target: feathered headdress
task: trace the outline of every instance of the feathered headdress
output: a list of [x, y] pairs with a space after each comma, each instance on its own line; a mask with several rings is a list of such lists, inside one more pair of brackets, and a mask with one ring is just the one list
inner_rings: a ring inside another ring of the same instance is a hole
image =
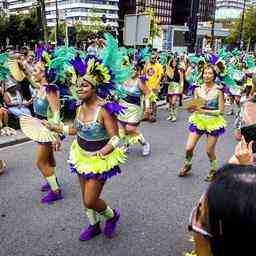
[[105, 99], [106, 104], [103, 105], [106, 106], [107, 110], [113, 113], [119, 112], [123, 109], [115, 102], [112, 100], [117, 97], [124, 97], [125, 93], [119, 85], [126, 81], [131, 77], [133, 73], [133, 69], [131, 65], [123, 65], [124, 57], [124, 51], [118, 47], [118, 43], [115, 38], [111, 35], [107, 33], [105, 36], [104, 47], [100, 52], [99, 56], [87, 56], [84, 60], [80, 60], [80, 70], [83, 64], [85, 73], [79, 71], [79, 70], [73, 61], [73, 66], [81, 78], [87, 81], [91, 84], [96, 88], [96, 93], [103, 99]]

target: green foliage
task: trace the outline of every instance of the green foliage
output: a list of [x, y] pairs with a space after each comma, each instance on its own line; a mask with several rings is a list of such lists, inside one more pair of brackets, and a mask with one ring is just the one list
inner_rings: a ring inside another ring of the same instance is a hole
[[[65, 40], [66, 28], [66, 26], [64, 22], [60, 22], [62, 23], [59, 23], [58, 31], [58, 35], [60, 40], [63, 41]], [[56, 38], [56, 27], [54, 27], [50, 29], [49, 40], [53, 42], [55, 42]]]
[[[0, 16], [0, 46], [5, 45], [7, 36], [10, 40], [10, 44], [15, 45], [23, 45], [25, 42], [28, 43], [32, 41], [42, 40], [40, 31], [38, 23], [38, 19], [37, 15], [36, 10], [31, 10], [31, 12], [27, 14], [21, 14], [6, 16]], [[87, 25], [81, 23], [75, 24], [75, 36], [76, 42], [79, 46], [85, 41], [96, 36], [96, 33], [100, 33], [111, 32], [112, 28], [109, 26], [102, 23], [101, 17], [97, 16], [96, 12], [95, 10], [91, 10]], [[58, 34], [60, 41], [64, 42], [65, 38], [65, 34], [66, 28], [64, 22], [59, 23], [59, 29]], [[55, 27], [51, 28], [48, 28], [47, 31], [49, 35], [49, 41], [55, 41], [55, 35], [56, 31]]]
[[256, 6], [251, 5], [249, 6], [248, 6], [245, 12], [244, 21], [242, 32], [241, 31], [242, 17], [242, 13], [240, 16], [237, 20], [234, 21], [231, 27], [230, 33], [227, 39], [227, 43], [231, 44], [235, 44], [238, 43], [240, 37], [240, 33], [243, 33], [242, 34], [242, 39], [245, 44], [250, 43], [248, 42], [255, 43], [256, 41]]
[[0, 19], [0, 33], [1, 37], [0, 41], [0, 45], [4, 45], [6, 41], [6, 37], [10, 38], [10, 43], [14, 45], [23, 45], [24, 42], [28, 43], [32, 40], [39, 40], [40, 38], [40, 33], [37, 24], [37, 16], [35, 10], [31, 10], [31, 12], [27, 14], [10, 15], [9, 17], [5, 16], [1, 16]]
[[150, 30], [150, 39], [152, 40], [156, 38], [156, 37], [160, 37], [162, 33], [162, 30], [160, 24], [159, 26], [159, 21], [153, 10], [149, 8], [146, 8], [140, 12], [141, 14], [148, 15], [151, 17]]

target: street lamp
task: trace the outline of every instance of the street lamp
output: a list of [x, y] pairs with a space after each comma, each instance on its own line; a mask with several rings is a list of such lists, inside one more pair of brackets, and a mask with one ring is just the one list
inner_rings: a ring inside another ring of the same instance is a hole
[[197, 32], [199, 13], [198, 14], [199, 9], [199, 5], [200, 1], [198, 0], [192, 0], [191, 3], [190, 13], [189, 22], [188, 21], [190, 35], [189, 40], [188, 52], [190, 53], [194, 53], [195, 52], [195, 48], [197, 39]]
[[246, 2], [246, 0], [244, 0], [243, 5], [243, 10], [242, 14], [241, 25], [239, 35], [239, 42], [238, 40], [239, 45], [239, 49], [241, 49], [243, 44], [242, 38], [243, 36], [244, 20], [245, 16]]
[[56, 21], [55, 34], [55, 38], [56, 46], [60, 45], [59, 44], [59, 19], [58, 4], [58, 0], [55, 0], [56, 17]]
[[213, 11], [212, 20], [211, 36], [211, 49], [214, 50], [215, 44], [214, 39], [215, 41], [215, 23], [216, 7], [216, 1], [214, 1]]

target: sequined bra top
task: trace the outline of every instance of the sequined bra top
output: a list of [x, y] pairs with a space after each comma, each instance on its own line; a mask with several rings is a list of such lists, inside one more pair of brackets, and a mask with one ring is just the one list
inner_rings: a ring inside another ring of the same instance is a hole
[[211, 99], [204, 99], [206, 98], [199, 95], [199, 99], [200, 98], [204, 100], [206, 100], [206, 102], [203, 107], [203, 109], [210, 110], [218, 110], [219, 108], [219, 97], [218, 90], [216, 90], [216, 94], [214, 95], [213, 96]]
[[141, 97], [142, 93], [138, 85], [138, 79], [135, 83], [134, 81], [134, 84], [126, 85], [128, 86], [124, 85], [124, 89], [128, 96], [137, 97]]
[[49, 105], [48, 101], [46, 97], [46, 92], [43, 96], [39, 96], [37, 93], [37, 96], [35, 98], [33, 102], [33, 106], [35, 114], [43, 117], [47, 117], [47, 113]]
[[204, 106], [203, 108], [205, 109], [212, 110], [218, 110], [219, 108], [219, 101], [218, 96], [214, 98], [207, 101]]
[[138, 84], [138, 80], [132, 84], [128, 85], [124, 85], [123, 87], [127, 95], [124, 99], [127, 102], [132, 104], [139, 105], [141, 104], [141, 97], [142, 93], [140, 89]]
[[[83, 123], [77, 117], [75, 120], [75, 129], [76, 127], [78, 137], [81, 139], [88, 141], [100, 141], [109, 139], [109, 137], [105, 128], [104, 125], [97, 121], [101, 109], [100, 105], [97, 110], [94, 118], [92, 121]], [[80, 109], [79, 107], [78, 112], [79, 114]]]

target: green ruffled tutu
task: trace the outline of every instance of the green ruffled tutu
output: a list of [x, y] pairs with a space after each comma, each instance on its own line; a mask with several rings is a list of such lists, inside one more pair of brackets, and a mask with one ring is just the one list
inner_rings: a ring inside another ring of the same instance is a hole
[[218, 137], [219, 136], [223, 134], [227, 125], [225, 120], [223, 116], [222, 115], [214, 116], [209, 116], [211, 115], [197, 113], [195, 112], [190, 116], [189, 121], [189, 129], [191, 132], [195, 132], [201, 135], [205, 133], [205, 134]]
[[70, 154], [68, 162], [70, 171], [77, 174], [81, 177], [87, 179], [101, 179], [105, 180], [110, 178], [115, 175], [121, 172], [118, 166], [126, 161], [126, 156], [124, 152], [119, 148], [114, 149], [112, 152], [107, 155], [102, 159], [96, 155], [92, 156], [93, 152], [88, 152], [81, 148], [78, 144], [76, 140], [71, 144]]
[[168, 95], [179, 95], [183, 93], [183, 87], [179, 84], [181, 83], [174, 82], [170, 82], [168, 86]]
[[123, 100], [120, 100], [120, 106], [121, 104], [124, 108], [123, 113], [119, 114], [117, 117], [120, 122], [134, 124], [139, 124], [143, 117], [143, 110], [142, 106], [141, 106], [134, 104], [129, 103]]

